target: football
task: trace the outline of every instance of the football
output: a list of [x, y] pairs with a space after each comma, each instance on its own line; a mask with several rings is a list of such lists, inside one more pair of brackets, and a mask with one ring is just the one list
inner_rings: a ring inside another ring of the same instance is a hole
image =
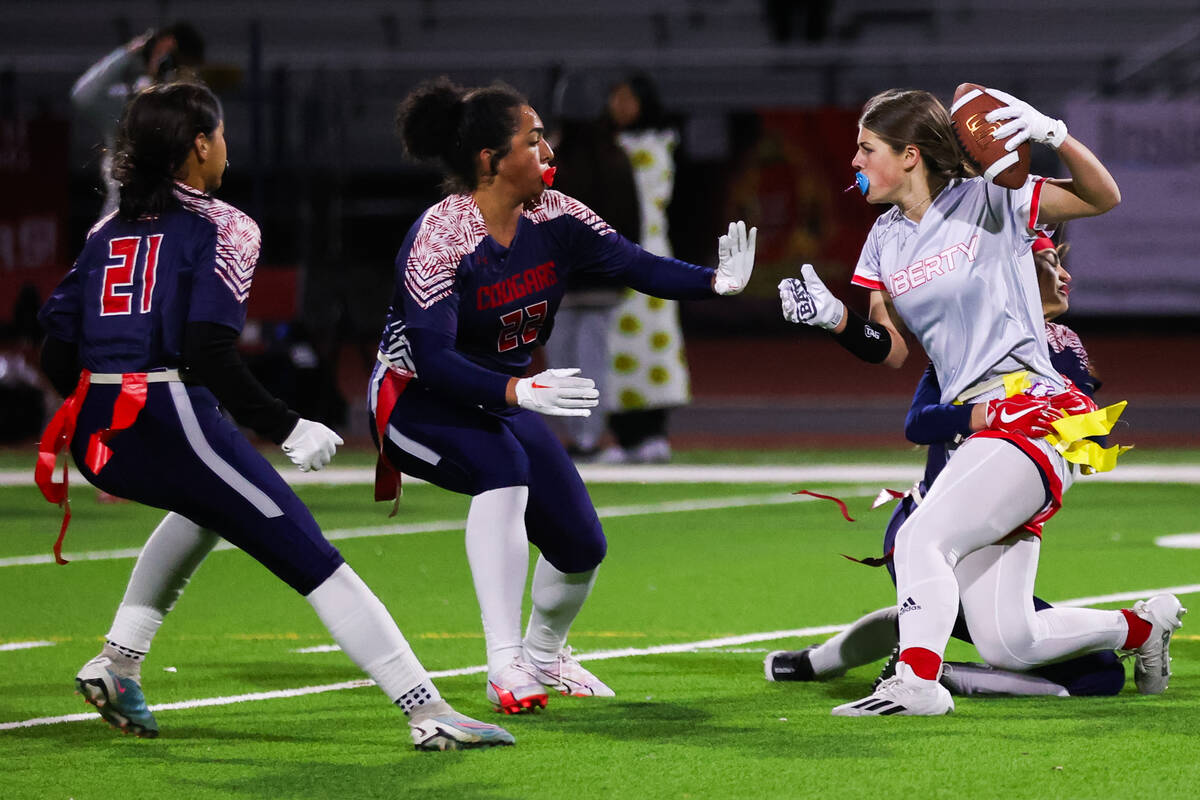
[[989, 122], [984, 118], [990, 111], [1006, 106], [1004, 102], [992, 96], [985, 87], [970, 82], [958, 85], [950, 111], [952, 126], [957, 139], [969, 162], [981, 176], [999, 186], [1015, 190], [1023, 185], [1030, 172], [1030, 145], [1027, 140], [1011, 153], [1005, 149], [1005, 140], [996, 140], [993, 133], [1008, 120]]

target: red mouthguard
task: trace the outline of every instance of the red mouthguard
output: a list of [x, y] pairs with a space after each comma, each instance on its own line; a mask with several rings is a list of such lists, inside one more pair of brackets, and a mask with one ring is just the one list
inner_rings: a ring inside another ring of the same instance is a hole
[[550, 166], [542, 171], [542, 180], [547, 187], [552, 187], [557, 169], [555, 166]]

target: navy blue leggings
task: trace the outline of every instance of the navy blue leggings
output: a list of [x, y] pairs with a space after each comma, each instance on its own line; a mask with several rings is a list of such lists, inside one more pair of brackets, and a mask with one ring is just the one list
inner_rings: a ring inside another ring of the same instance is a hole
[[[527, 538], [557, 570], [569, 573], [593, 570], [606, 556], [606, 539], [588, 491], [569, 456], [540, 414], [515, 407], [499, 413], [453, 403], [412, 380], [399, 397], [389, 419], [383, 453], [394, 468], [448, 490], [473, 496], [499, 487], [527, 486], [530, 494], [525, 514]], [[369, 402], [372, 436], [377, 436], [374, 412], [375, 399], [383, 369], [379, 367], [371, 378]]]
[[93, 485], [114, 495], [175, 512], [214, 532], [249, 554], [303, 596], [310, 593], [344, 562], [338, 550], [324, 537], [308, 509], [279, 474], [220, 411], [215, 397], [206, 388], [178, 383], [149, 383], [146, 403], [133, 427], [117, 433], [108, 444], [114, 454], [98, 475], [87, 468], [85, 456], [91, 432], [109, 426], [119, 385], [91, 385], [79, 416], [71, 451], [81, 472]]

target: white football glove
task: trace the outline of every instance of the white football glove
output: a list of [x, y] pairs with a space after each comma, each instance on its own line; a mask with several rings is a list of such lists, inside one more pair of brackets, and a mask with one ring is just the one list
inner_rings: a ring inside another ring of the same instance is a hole
[[518, 404], [522, 408], [553, 416], [589, 416], [592, 408], [597, 406], [599, 394], [592, 379], [576, 377], [581, 370], [577, 368], [547, 369], [533, 377], [520, 379], [515, 388]]
[[744, 221], [730, 223], [728, 234], [719, 237], [718, 252], [718, 264], [713, 283], [713, 289], [716, 294], [724, 296], [738, 294], [746, 287], [752, 271], [755, 251], [757, 228], [751, 227], [748, 234]]
[[832, 331], [841, 321], [845, 312], [845, 304], [832, 295], [817, 275], [811, 264], [804, 264], [801, 269], [801, 278], [787, 278], [781, 281], [779, 285], [783, 317], [794, 323], [804, 323]]
[[1010, 120], [995, 131], [993, 135], [995, 139], [1007, 139], [1004, 146], [1010, 153], [1027, 140], [1046, 144], [1056, 149], [1064, 142], [1067, 136], [1067, 125], [1061, 120], [1052, 118], [1038, 111], [1027, 103], [999, 90], [988, 88], [987, 93], [1009, 105], [989, 112], [985, 118], [989, 123], [1001, 120]]
[[321, 423], [301, 418], [296, 424], [292, 431], [282, 445], [282, 450], [301, 471], [319, 470], [329, 463], [336, 451], [336, 447], [343, 444], [344, 440], [331, 429]]

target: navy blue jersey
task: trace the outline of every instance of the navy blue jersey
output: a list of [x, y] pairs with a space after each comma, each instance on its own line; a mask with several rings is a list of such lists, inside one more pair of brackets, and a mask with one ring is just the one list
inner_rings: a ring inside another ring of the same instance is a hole
[[415, 374], [421, 383], [462, 403], [502, 408], [508, 379], [525, 375], [534, 348], [549, 337], [553, 318], [570, 282], [586, 275], [670, 299], [711, 297], [713, 270], [650, 254], [621, 236], [586, 206], [559, 192], [546, 190], [537, 204], [521, 213], [513, 241], [505, 248], [489, 235], [482, 214], [471, 195], [451, 195], [425, 212], [410, 230], [396, 259], [394, 291], [379, 349], [394, 365]]
[[245, 320], [247, 299], [260, 247], [260, 232], [256, 223], [236, 208], [177, 182], [176, 195], [182, 206], [159, 215], [129, 222], [111, 214], [93, 228], [76, 263], [45, 303], [38, 317], [50, 337], [79, 344], [80, 366], [94, 373], [125, 373], [179, 366], [185, 326], [191, 322], [218, 323], [240, 332]]

